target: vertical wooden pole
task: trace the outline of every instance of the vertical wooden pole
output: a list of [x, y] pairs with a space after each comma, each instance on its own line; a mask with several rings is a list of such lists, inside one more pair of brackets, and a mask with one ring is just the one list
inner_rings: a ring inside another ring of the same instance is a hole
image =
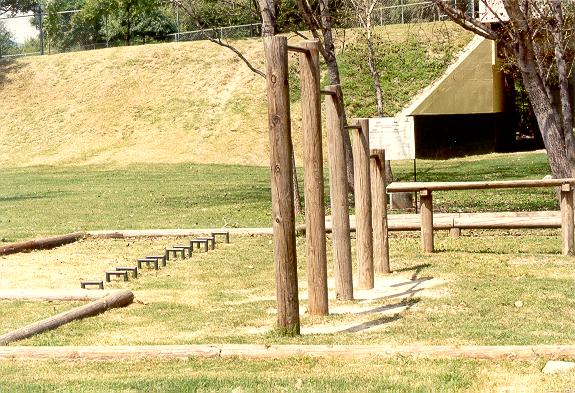
[[389, 255], [388, 228], [387, 215], [387, 207], [385, 189], [385, 151], [381, 149], [375, 149], [370, 151], [370, 166], [372, 205], [373, 244], [374, 271], [378, 274], [390, 274]]
[[310, 315], [328, 315], [327, 266], [325, 224], [324, 190], [321, 122], [319, 49], [319, 41], [302, 41], [299, 46], [309, 51], [305, 53], [300, 53], [300, 71], [301, 91], [304, 171], [307, 256], [308, 304], [308, 311]]
[[574, 222], [573, 199], [573, 187], [569, 184], [563, 184], [561, 188], [561, 200], [560, 204], [561, 214], [562, 244], [562, 255], [574, 255]]
[[274, 36], [264, 38], [264, 44], [266, 60], [266, 73], [270, 151], [272, 208], [274, 254], [276, 281], [277, 313], [278, 329], [287, 334], [300, 334], [300, 329], [297, 269], [295, 220], [294, 205], [292, 167], [292, 155], [293, 149], [291, 137], [290, 115], [288, 81], [288, 66], [287, 41], [286, 37]]
[[433, 220], [433, 209], [432, 194], [431, 190], [424, 189], [420, 191], [420, 203], [421, 225], [422, 251], [428, 253], [432, 253], [434, 250]]
[[346, 158], [343, 137], [344, 133], [343, 108], [341, 89], [339, 85], [331, 85], [324, 88], [327, 91], [332, 93], [325, 96], [326, 124], [329, 166], [329, 180], [332, 221], [332, 235], [336, 298], [340, 300], [353, 300], [353, 282], [349, 214]]
[[370, 289], [374, 287], [373, 254], [373, 234], [371, 204], [371, 193], [369, 159], [369, 130], [368, 119], [359, 119], [355, 121], [360, 127], [353, 130], [354, 183], [355, 192], [356, 227], [357, 249], [357, 254], [359, 277], [359, 289]]

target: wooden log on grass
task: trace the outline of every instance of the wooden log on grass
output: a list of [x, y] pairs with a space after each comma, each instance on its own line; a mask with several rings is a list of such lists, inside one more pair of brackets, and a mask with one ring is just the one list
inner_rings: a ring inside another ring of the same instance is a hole
[[277, 321], [278, 329], [284, 333], [291, 334], [300, 334], [300, 328], [295, 221], [293, 182], [293, 169], [292, 165], [293, 147], [291, 136], [290, 106], [289, 97], [287, 38], [282, 36], [264, 37], [264, 45], [266, 61], [266, 77], [270, 150], [273, 238], [274, 250], [277, 308]]
[[0, 255], [7, 255], [9, 254], [38, 249], [48, 249], [75, 242], [85, 237], [86, 233], [84, 232], [75, 232], [73, 233], [51, 237], [32, 240], [23, 242], [13, 243], [0, 247]]
[[75, 320], [97, 315], [113, 308], [123, 307], [133, 303], [134, 296], [132, 292], [128, 290], [118, 290], [102, 298], [85, 305], [64, 312], [43, 320], [36, 322], [0, 336], [0, 345], [6, 345], [12, 342], [28, 338], [34, 335], [50, 330], [54, 329], [60, 326]]
[[55, 347], [21, 346], [0, 347], [0, 360], [64, 359], [103, 360], [169, 359], [210, 358], [277, 359], [295, 357], [358, 359], [363, 358], [388, 358], [407, 357], [414, 358], [455, 359], [514, 360], [569, 359], [575, 357], [575, 345], [514, 345], [504, 346], [410, 345], [297, 345], [231, 344], [200, 344], [198, 345], [157, 345], [135, 346], [59, 346]]
[[110, 291], [92, 291], [84, 289], [59, 289], [47, 288], [45, 289], [0, 289], [0, 300], [42, 301], [91, 301], [100, 299], [110, 293]]
[[310, 315], [328, 315], [327, 267], [324, 194], [323, 161], [321, 123], [319, 45], [319, 41], [304, 41], [299, 44], [308, 51], [300, 53], [300, 68], [302, 115], [304, 170], [306, 234], [308, 297], [308, 311]]

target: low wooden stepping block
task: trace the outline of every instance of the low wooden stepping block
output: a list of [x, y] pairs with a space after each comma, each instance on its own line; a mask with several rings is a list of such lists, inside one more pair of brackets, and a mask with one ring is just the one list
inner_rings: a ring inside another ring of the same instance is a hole
[[175, 259], [176, 258], [178, 253], [180, 253], [182, 259], [185, 259], [185, 250], [181, 248], [169, 247], [165, 249], [165, 255], [167, 260], [169, 260], [170, 256], [171, 253]]
[[207, 239], [194, 239], [190, 241], [190, 245], [193, 249], [194, 245], [197, 245], [197, 248], [200, 249], [200, 247], [203, 243], [204, 247], [204, 252], [208, 252], [209, 242]]
[[111, 280], [111, 276], [122, 277], [123, 277], [124, 281], [128, 281], [128, 272], [126, 271], [108, 271], [106, 272], [105, 273], [105, 278], [106, 282], [110, 282]]
[[211, 236], [212, 237], [207, 237], [199, 238], [199, 240], [206, 240], [211, 243], [211, 249], [214, 250], [215, 250], [215, 244], [216, 242], [215, 237]]
[[116, 267], [116, 271], [125, 271], [132, 272], [133, 279], [138, 277], [138, 267], [134, 266], [129, 267], [127, 266], [123, 266], [121, 267]]
[[99, 289], [104, 289], [104, 285], [102, 280], [94, 280], [90, 281], [82, 281], [80, 282], [81, 288], [86, 289], [87, 286], [95, 286], [97, 285]]
[[137, 260], [137, 267], [141, 269], [142, 268], [142, 264], [145, 263], [149, 268], [150, 264], [153, 264], [154, 268], [154, 270], [159, 270], [159, 267], [158, 260], [154, 258], [140, 258], [138, 259]]
[[147, 256], [144, 258], [155, 259], [162, 262], [162, 266], [165, 267], [166, 265], [166, 255], [158, 255], [154, 256]]
[[188, 254], [188, 257], [192, 257], [192, 253], [193, 249], [192, 245], [187, 246], [185, 245], [175, 245], [171, 248], [176, 248], [180, 249], [187, 250]]
[[230, 238], [229, 231], [213, 231], [215, 232], [211, 232], [211, 235], [215, 240], [216, 236], [224, 236], [225, 238], [225, 243], [230, 243]]

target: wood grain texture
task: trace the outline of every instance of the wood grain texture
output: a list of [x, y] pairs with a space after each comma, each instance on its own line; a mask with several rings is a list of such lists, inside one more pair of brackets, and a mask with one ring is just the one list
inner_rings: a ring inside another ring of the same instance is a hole
[[332, 240], [335, 284], [336, 297], [340, 300], [353, 300], [353, 279], [351, 249], [349, 207], [347, 177], [347, 166], [344, 143], [344, 120], [341, 87], [337, 85], [331, 85], [324, 88], [332, 94], [325, 95], [326, 126], [328, 149], [330, 195], [332, 218]]
[[264, 38], [264, 45], [266, 60], [266, 75], [270, 152], [273, 234], [277, 308], [277, 325], [281, 331], [291, 334], [299, 334], [300, 328], [298, 289], [296, 243], [292, 161], [293, 149], [291, 134], [289, 91], [288, 81], [287, 42], [286, 37], [278, 36]]
[[560, 195], [561, 220], [562, 238], [562, 255], [574, 255], [574, 222], [573, 199], [574, 194], [573, 189], [569, 184], [567, 187], [563, 186]]
[[433, 216], [433, 205], [432, 192], [428, 190], [424, 190], [427, 192], [420, 192], [420, 204], [421, 226], [421, 231], [422, 251], [426, 253], [431, 253], [434, 251]]
[[300, 54], [300, 75], [303, 141], [305, 211], [306, 229], [307, 272], [308, 290], [308, 311], [310, 315], [328, 315], [327, 262], [326, 250], [324, 188], [322, 140], [319, 51], [319, 41], [303, 41], [299, 45], [306, 50]]
[[385, 191], [385, 150], [370, 150], [370, 167], [371, 183], [372, 205], [373, 246], [374, 273], [378, 274], [390, 274], [388, 230], [386, 194]]
[[354, 181], [355, 195], [357, 254], [358, 275], [359, 289], [372, 289], [374, 285], [373, 246], [373, 234], [371, 204], [371, 192], [370, 169], [369, 158], [370, 154], [369, 147], [369, 124], [368, 119], [356, 119], [356, 124], [360, 124], [360, 128], [352, 130], [352, 143], [354, 163]]

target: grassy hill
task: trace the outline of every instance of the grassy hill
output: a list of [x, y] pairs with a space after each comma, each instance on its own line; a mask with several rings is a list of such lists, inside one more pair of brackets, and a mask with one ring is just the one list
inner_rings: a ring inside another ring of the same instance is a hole
[[[188, 42], [116, 48], [0, 61], [0, 166], [101, 164], [114, 165], [148, 162], [174, 163], [185, 162], [268, 165], [267, 121], [264, 79], [254, 74], [231, 52], [208, 42]], [[471, 37], [455, 26], [447, 24], [423, 24], [415, 26], [393, 26], [380, 29], [382, 44], [378, 46], [389, 110], [401, 109], [416, 92], [441, 74], [454, 55]], [[356, 31], [338, 32], [337, 39], [344, 82], [344, 93], [348, 93], [349, 115], [367, 116], [374, 113], [370, 81], [363, 60], [365, 48], [357, 44]], [[236, 46], [258, 67], [263, 69], [263, 48], [259, 38], [235, 42]], [[299, 124], [300, 113], [298, 95], [294, 94], [292, 110], [296, 151], [300, 151]], [[294, 56], [291, 63], [292, 80], [296, 80], [297, 64]]]

